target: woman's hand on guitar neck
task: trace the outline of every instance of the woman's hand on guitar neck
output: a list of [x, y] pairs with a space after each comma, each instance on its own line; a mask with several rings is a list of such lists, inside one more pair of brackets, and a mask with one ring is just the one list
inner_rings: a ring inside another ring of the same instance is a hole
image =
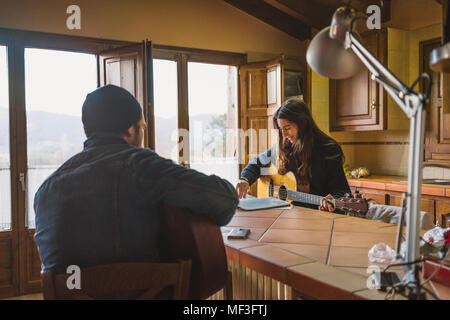
[[239, 198], [245, 198], [250, 188], [250, 186], [248, 182], [244, 180], [239, 180], [239, 181], [236, 187], [237, 193], [238, 191]]
[[333, 199], [333, 196], [330, 194], [329, 193], [326, 197], [321, 199], [321, 205], [319, 206], [319, 210], [333, 212], [335, 210], [334, 206], [329, 203], [326, 199]]

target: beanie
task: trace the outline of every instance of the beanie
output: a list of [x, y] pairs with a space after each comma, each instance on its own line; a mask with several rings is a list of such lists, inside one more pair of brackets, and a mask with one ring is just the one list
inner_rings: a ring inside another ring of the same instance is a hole
[[117, 133], [119, 134], [125, 132], [132, 125], [139, 121], [142, 116], [142, 109], [140, 105], [133, 95], [129, 93], [126, 89], [113, 85], [106, 85], [95, 90], [87, 95], [82, 107], [82, 121], [87, 138], [94, 133], [101, 132]]

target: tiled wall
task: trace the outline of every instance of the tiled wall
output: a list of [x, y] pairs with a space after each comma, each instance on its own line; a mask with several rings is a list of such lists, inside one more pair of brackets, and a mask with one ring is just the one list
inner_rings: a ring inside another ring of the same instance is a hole
[[450, 179], [450, 168], [430, 167], [425, 167], [423, 171], [423, 178], [426, 179]]
[[[328, 79], [312, 72], [312, 113], [316, 122], [323, 131], [330, 135], [342, 145], [346, 158], [346, 162], [352, 167], [364, 166], [370, 169], [373, 174], [382, 175], [394, 175], [407, 176], [408, 172], [409, 146], [409, 121], [398, 106], [392, 99], [388, 98], [388, 130], [380, 131], [346, 132], [329, 132], [329, 83]], [[439, 37], [441, 33], [441, 24], [410, 31], [395, 29], [388, 29], [388, 66], [405, 84], [411, 84], [419, 74], [419, 42], [425, 40]], [[424, 171], [424, 178], [450, 178], [450, 169], [427, 167]]]

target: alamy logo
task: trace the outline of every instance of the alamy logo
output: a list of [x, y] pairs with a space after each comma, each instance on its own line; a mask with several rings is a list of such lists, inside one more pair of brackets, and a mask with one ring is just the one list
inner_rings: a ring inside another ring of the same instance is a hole
[[67, 274], [71, 274], [67, 279], [66, 284], [67, 288], [71, 290], [76, 289], [81, 289], [81, 270], [79, 266], [75, 265], [71, 265], [67, 267], [66, 272]]
[[366, 24], [368, 29], [370, 30], [377, 29], [381, 29], [381, 8], [377, 5], [371, 5], [367, 7], [366, 14], [370, 15], [367, 19]]
[[81, 10], [79, 6], [77, 5], [71, 5], [67, 7], [66, 13], [71, 15], [67, 18], [66, 23], [66, 25], [69, 30], [73, 30], [76, 29], [80, 30], [81, 28]]

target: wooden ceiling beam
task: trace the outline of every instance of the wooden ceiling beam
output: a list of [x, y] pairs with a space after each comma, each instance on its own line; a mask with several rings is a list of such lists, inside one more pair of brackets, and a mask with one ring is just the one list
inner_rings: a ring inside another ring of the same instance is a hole
[[[381, 23], [388, 22], [391, 18], [391, 0], [352, 0], [351, 2], [351, 6], [359, 12], [367, 16], [366, 12], [367, 8], [371, 5], [376, 5], [380, 6], [381, 10]], [[344, 1], [340, 0], [338, 5], [343, 5], [347, 4], [347, 1]]]
[[330, 25], [332, 16], [336, 8], [329, 6], [324, 5], [319, 2], [312, 4], [310, 0], [279, 0], [277, 1], [300, 15], [302, 21], [308, 25], [320, 30], [325, 27]]
[[[315, 28], [320, 29], [330, 25], [332, 16], [336, 9], [341, 6], [345, 6], [348, 2], [347, 0], [315, 0], [313, 5], [310, 0], [276, 0], [281, 4], [297, 13], [303, 22]], [[350, 5], [361, 14], [367, 16], [366, 11], [368, 6], [373, 5], [377, 5], [381, 7], [381, 23], [391, 20], [391, 0], [352, 0]]]
[[301, 41], [311, 39], [311, 27], [303, 22], [261, 0], [224, 0], [225, 2], [270, 25], [284, 32]]

